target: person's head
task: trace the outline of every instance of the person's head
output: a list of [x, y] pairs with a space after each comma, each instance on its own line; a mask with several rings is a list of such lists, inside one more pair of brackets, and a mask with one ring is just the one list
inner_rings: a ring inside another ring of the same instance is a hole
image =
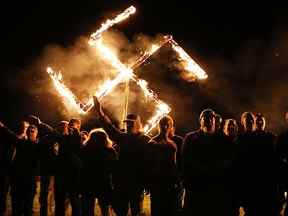
[[27, 129], [29, 126], [29, 122], [25, 121], [21, 121], [18, 126], [18, 133], [21, 134], [26, 134]]
[[173, 117], [171, 117], [167, 115], [168, 116], [164, 116], [159, 122], [159, 128], [160, 134], [164, 134], [168, 136], [169, 137], [173, 137], [174, 135], [174, 122], [172, 118]]
[[69, 129], [69, 122], [67, 121], [60, 121], [57, 126], [56, 129], [58, 132], [59, 133], [63, 135], [67, 135], [69, 132], [68, 127]]
[[287, 125], [288, 123], [288, 111], [287, 111], [285, 112], [284, 113], [284, 119]]
[[200, 124], [200, 130], [206, 133], [214, 133], [215, 131], [215, 112], [211, 109], [204, 109], [201, 113], [199, 118]]
[[39, 126], [37, 125], [41, 124], [41, 122], [38, 116], [32, 115], [28, 115], [26, 119], [27, 122], [32, 125]]
[[232, 119], [226, 119], [225, 122], [223, 130], [225, 135], [229, 137], [233, 137], [237, 136], [238, 130], [238, 128], [236, 120]]
[[70, 118], [69, 124], [69, 128], [77, 129], [79, 132], [81, 128], [81, 120], [80, 119], [72, 118], [71, 120]]
[[111, 148], [112, 146], [112, 142], [109, 138], [108, 134], [101, 128], [97, 128], [90, 131], [86, 145], [91, 148], [96, 149]]
[[241, 123], [245, 132], [252, 132], [253, 130], [254, 123], [255, 121], [253, 113], [249, 112], [244, 112], [241, 116]]
[[136, 134], [142, 132], [142, 124], [141, 119], [139, 115], [132, 114], [128, 114], [126, 119], [124, 121], [126, 124], [126, 128], [128, 133], [131, 133]]
[[86, 131], [82, 131], [80, 132], [81, 140], [81, 144], [85, 144], [88, 139], [89, 135], [90, 134]]
[[29, 127], [28, 127], [26, 132], [27, 136], [27, 139], [31, 141], [36, 142], [37, 140], [38, 134], [38, 130], [36, 126], [34, 125], [29, 125]]
[[261, 113], [257, 113], [255, 116], [254, 130], [257, 131], [263, 131], [265, 130], [266, 122], [265, 118]]
[[215, 131], [217, 132], [221, 130], [222, 128], [222, 118], [220, 114], [216, 114], [215, 117]]

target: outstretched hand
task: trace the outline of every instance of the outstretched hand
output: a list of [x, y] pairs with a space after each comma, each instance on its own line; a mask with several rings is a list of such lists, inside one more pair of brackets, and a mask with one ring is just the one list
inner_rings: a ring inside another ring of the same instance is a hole
[[3, 128], [5, 126], [1, 121], [0, 124], [0, 128]]
[[94, 110], [97, 114], [101, 114], [102, 110], [101, 105], [97, 97], [95, 96], [93, 96], [94, 106]]

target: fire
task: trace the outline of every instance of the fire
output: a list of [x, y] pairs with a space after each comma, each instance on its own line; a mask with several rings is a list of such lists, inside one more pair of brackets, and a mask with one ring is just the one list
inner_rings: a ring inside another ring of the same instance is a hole
[[144, 129], [145, 134], [148, 134], [158, 123], [161, 119], [161, 118], [170, 113], [171, 109], [167, 104], [160, 100], [158, 100], [156, 106], [156, 110], [154, 114], [148, 121], [146, 125], [145, 124], [143, 131]]
[[192, 76], [196, 77], [199, 79], [206, 79], [208, 76], [204, 70], [189, 56], [183, 48], [178, 45], [176, 41], [172, 40], [171, 39], [171, 44], [173, 49], [176, 51], [178, 55], [180, 60], [184, 62], [183, 63], [184, 69], [190, 72]]
[[[136, 82], [138, 86], [142, 89], [146, 98], [155, 101], [156, 105], [156, 111], [144, 127], [144, 132], [147, 134], [152, 130], [162, 117], [168, 114], [172, 109], [165, 103], [157, 98], [156, 94], [148, 88], [148, 83], [144, 80], [138, 79], [134, 72], [135, 69], [141, 65], [152, 55], [167, 43], [170, 43], [174, 51], [176, 51], [180, 61], [186, 71], [190, 72], [189, 74], [190, 78], [206, 79], [207, 75], [203, 69], [173, 40], [172, 36], [164, 36], [162, 41], [158, 43], [152, 44], [150, 48], [131, 65], [125, 66], [110, 49], [103, 44], [102, 37], [102, 33], [106, 31], [114, 25], [128, 18], [136, 12], [136, 7], [131, 6], [113, 19], [106, 20], [96, 32], [91, 35], [88, 44], [100, 51], [104, 59], [106, 59], [118, 72], [117, 76], [112, 80], [108, 80], [98, 88], [98, 90], [93, 94], [100, 100], [106, 95], [110, 93], [118, 84], [128, 80], [132, 80]], [[81, 114], [86, 114], [94, 105], [92, 96], [84, 106], [69, 89], [65, 85], [62, 80], [62, 74], [55, 72], [48, 66], [47, 71], [60, 95], [64, 98]]]
[[148, 87], [148, 83], [144, 80], [140, 79], [136, 81], [137, 83], [141, 88], [142, 89], [145, 96], [146, 97], [151, 99], [155, 101], [156, 103], [156, 110], [152, 117], [148, 120], [147, 124], [145, 125], [143, 129], [146, 134], [147, 134], [157, 125], [161, 118], [170, 113], [171, 109], [167, 104], [157, 98], [156, 94], [151, 90]]
[[[140, 57], [130, 68], [121, 63], [117, 56], [106, 47], [103, 44], [101, 38], [89, 44], [100, 50], [104, 58], [106, 58], [112, 65], [115, 68], [119, 71], [118, 75], [114, 80], [104, 84], [96, 93], [95, 96], [100, 99], [105, 95], [112, 91], [112, 89], [120, 83], [128, 79], [134, 80], [141, 88], [144, 92], [145, 96], [156, 101], [157, 106], [157, 110], [154, 116], [149, 120], [147, 125], [144, 128], [145, 133], [149, 133], [153, 127], [157, 124], [161, 117], [169, 113], [170, 109], [168, 105], [164, 104], [164, 102], [158, 100], [152, 90], [148, 89], [148, 85], [146, 81], [138, 79], [136, 75], [133, 73], [133, 69], [137, 68], [138, 66], [142, 64], [161, 47], [171, 39], [167, 37], [161, 44], [156, 44], [152, 45], [150, 50]], [[93, 104], [89, 103], [91, 104], [88, 110], [92, 108]], [[158, 105], [161, 104], [161, 106]]]
[[60, 72], [56, 73], [51, 67], [47, 67], [47, 72], [52, 80], [54, 85], [56, 89], [62, 97], [66, 99], [71, 105], [72, 107], [76, 109], [78, 113], [84, 113], [81, 107], [82, 105], [82, 104], [63, 82], [62, 78], [62, 74]]
[[95, 40], [98, 40], [101, 36], [102, 33], [107, 30], [114, 25], [128, 18], [128, 17], [136, 12], [136, 8], [133, 6], [131, 6], [128, 8], [123, 12], [117, 16], [113, 19], [111, 21], [110, 19], [106, 20], [106, 22], [102, 24], [100, 28], [94, 33], [91, 35], [90, 39], [89, 44], [91, 43], [93, 44]]

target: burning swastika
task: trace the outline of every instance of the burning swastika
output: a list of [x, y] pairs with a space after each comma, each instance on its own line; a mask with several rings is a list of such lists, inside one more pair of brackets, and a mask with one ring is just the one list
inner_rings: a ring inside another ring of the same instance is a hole
[[[144, 96], [156, 102], [156, 110], [151, 118], [149, 119], [144, 127], [144, 132], [149, 133], [164, 115], [165, 116], [172, 110], [165, 102], [161, 101], [153, 91], [148, 88], [148, 83], [144, 80], [138, 78], [134, 71], [134, 70], [140, 66], [150, 57], [166, 44], [170, 44], [172, 48], [177, 54], [178, 58], [182, 65], [184, 70], [189, 74], [187, 75], [196, 79], [206, 79], [207, 75], [205, 71], [177, 44], [171, 36], [164, 36], [160, 42], [156, 44], [152, 44], [150, 48], [131, 65], [128, 66], [122, 63], [110, 49], [104, 45], [103, 40], [102, 33], [106, 31], [114, 25], [126, 19], [136, 12], [136, 8], [132, 6], [111, 20], [109, 19], [101, 25], [101, 27], [94, 33], [90, 36], [89, 45], [100, 51], [104, 59], [108, 61], [118, 72], [117, 76], [112, 80], [108, 80], [101, 86], [100, 86], [97, 91], [93, 94], [100, 100], [107, 95], [119, 84], [129, 80], [133, 81], [143, 90]], [[51, 78], [56, 89], [63, 98], [68, 101], [71, 106], [80, 114], [85, 114], [94, 106], [93, 97], [90, 98], [87, 103], [83, 104], [64, 83], [62, 73], [54, 71], [51, 67], [47, 67], [47, 71]]]

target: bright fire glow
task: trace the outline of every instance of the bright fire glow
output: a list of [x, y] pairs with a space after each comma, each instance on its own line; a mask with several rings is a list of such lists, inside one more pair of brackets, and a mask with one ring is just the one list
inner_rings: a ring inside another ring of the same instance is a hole
[[47, 72], [52, 80], [54, 85], [56, 89], [63, 98], [67, 100], [72, 107], [76, 109], [78, 113], [83, 113], [83, 111], [81, 108], [81, 103], [65, 84], [64, 84], [62, 79], [62, 75], [60, 72], [56, 73], [51, 67], [47, 67]]
[[[167, 104], [157, 98], [156, 94], [148, 88], [148, 83], [144, 80], [138, 79], [133, 70], [141, 65], [152, 55], [156, 52], [164, 45], [169, 42], [172, 46], [173, 50], [177, 52], [179, 59], [185, 70], [189, 72], [189, 76], [200, 79], [206, 79], [207, 75], [203, 69], [172, 39], [172, 36], [165, 36], [163, 40], [156, 44], [152, 44], [149, 50], [147, 51], [131, 65], [127, 66], [123, 64], [111, 50], [102, 43], [102, 33], [104, 32], [114, 25], [128, 18], [136, 12], [136, 8], [132, 6], [111, 20], [109, 19], [105, 21], [97, 31], [90, 36], [89, 44], [101, 52], [102, 57], [112, 64], [112, 65], [118, 72], [117, 76], [112, 80], [108, 80], [98, 88], [94, 95], [100, 100], [106, 95], [108, 94], [120, 83], [130, 79], [136, 82], [138, 86], [142, 89], [146, 98], [155, 101], [156, 105], [156, 109], [153, 115], [144, 127], [144, 132], [147, 134], [152, 130], [162, 117], [168, 114], [171, 110]], [[92, 96], [85, 105], [82, 104], [63, 82], [61, 73], [57, 73], [52, 70], [52, 68], [48, 67], [47, 71], [52, 80], [55, 87], [61, 96], [69, 102], [73, 108], [74, 108], [81, 114], [86, 114], [94, 105]]]
[[128, 8], [123, 12], [114, 18], [115, 19], [109, 20], [111, 19], [106, 20], [96, 32], [91, 35], [90, 39], [89, 44], [92, 43], [93, 45], [93, 41], [94, 41], [100, 38], [102, 33], [107, 30], [114, 25], [128, 18], [128, 17], [136, 12], [136, 8], [133, 6], [131, 6]]
[[141, 88], [142, 89], [145, 96], [146, 97], [151, 99], [155, 101], [156, 103], [156, 110], [152, 117], [148, 120], [147, 124], [145, 125], [143, 129], [146, 134], [147, 134], [157, 125], [161, 118], [170, 113], [171, 109], [167, 104], [157, 98], [156, 94], [150, 89], [148, 88], [148, 84], [145, 80], [139, 79], [135, 81], [137, 82], [137, 83]]
[[208, 76], [204, 70], [186, 53], [184, 49], [177, 44], [173, 39], [171, 42], [172, 47], [177, 53], [181, 61], [183, 61], [183, 63], [184, 69], [190, 72], [199, 79], [206, 79]]
[[[111, 92], [114, 87], [119, 83], [124, 81], [128, 79], [132, 79], [140, 86], [143, 91], [145, 96], [155, 101], [157, 105], [156, 108], [157, 109], [155, 113], [144, 128], [144, 133], [149, 133], [156, 125], [161, 118], [163, 116], [169, 113], [170, 109], [168, 105], [161, 101], [157, 99], [152, 90], [148, 89], [146, 81], [137, 79], [136, 75], [133, 72], [132, 68], [136, 69], [135, 68], [142, 64], [164, 44], [171, 40], [168, 38], [159, 45], [152, 45], [149, 51], [144, 53], [144, 55], [139, 58], [131, 68], [129, 68], [119, 61], [116, 55], [103, 45], [102, 41], [99, 39], [90, 44], [97, 48], [101, 52], [102, 56], [110, 62], [114, 68], [116, 68], [119, 72], [118, 76], [114, 80], [103, 86], [100, 89], [100, 90], [94, 95], [100, 99], [109, 92]], [[92, 108], [92, 102], [89, 101], [91, 105], [88, 110]]]

